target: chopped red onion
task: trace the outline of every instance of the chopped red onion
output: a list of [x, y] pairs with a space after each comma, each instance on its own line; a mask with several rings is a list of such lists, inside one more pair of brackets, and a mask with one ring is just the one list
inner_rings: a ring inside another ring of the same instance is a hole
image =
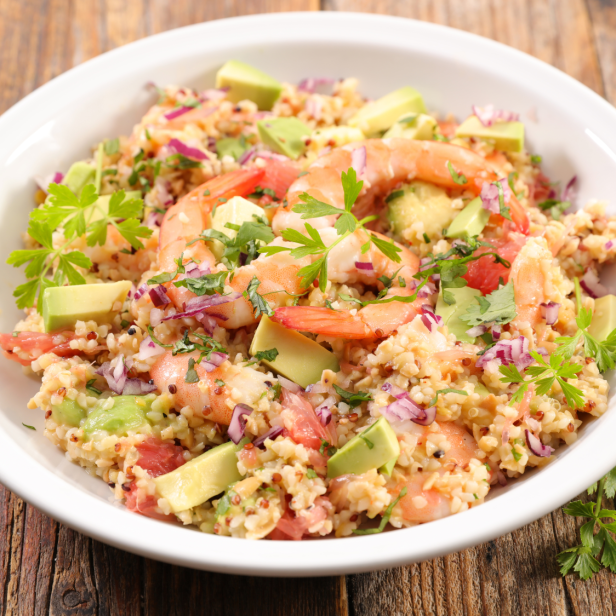
[[332, 396], [328, 396], [320, 405], [315, 408], [315, 413], [320, 419], [322, 425], [327, 426], [331, 422], [332, 416], [331, 407], [336, 404], [336, 399]]
[[436, 415], [436, 406], [424, 409], [412, 401], [408, 393], [395, 386], [390, 383], [386, 383], [382, 386], [382, 390], [397, 398], [396, 401], [381, 409], [382, 414], [394, 420], [405, 420], [409, 419], [417, 424], [427, 426], [434, 422]]
[[529, 353], [529, 342], [525, 337], [521, 336], [512, 340], [505, 340], [499, 341], [492, 347], [487, 350], [476, 362], [476, 366], [483, 369], [489, 361], [495, 360], [496, 362], [507, 366], [512, 363], [520, 370], [524, 370], [535, 361]]
[[144, 222], [145, 226], [150, 227], [148, 228], [160, 227], [162, 223], [163, 218], [163, 214], [159, 212], [155, 211], [151, 211], [148, 216]]
[[175, 152], [183, 155], [189, 158], [192, 158], [198, 160], [203, 160], [207, 159], [207, 155], [203, 152], [196, 148], [190, 147], [181, 141], [177, 139], [173, 138], [168, 142], [168, 147]]
[[540, 430], [541, 426], [540, 422], [535, 419], [531, 417], [526, 418], [526, 422], [532, 431], [536, 432]]
[[499, 484], [503, 487], [507, 485], [507, 480], [503, 472], [499, 469], [497, 469], [496, 472], [496, 476]]
[[370, 271], [374, 271], [374, 267], [372, 263], [370, 262], [360, 262], [356, 261], [355, 264], [356, 268], [362, 270]]
[[322, 113], [323, 101], [319, 98], [309, 98], [306, 102], [305, 107], [305, 111], [317, 121], [321, 119]]
[[155, 307], [159, 308], [172, 302], [167, 296], [167, 289], [163, 285], [159, 285], [149, 290], [149, 295]]
[[135, 291], [134, 296], [134, 300], [136, 301], [140, 299], [148, 290], [147, 284], [143, 284]]
[[122, 390], [122, 395], [143, 395], [151, 393], [157, 390], [157, 386], [153, 383], [149, 383], [137, 378], [130, 378], [132, 379], [127, 379]]
[[465, 334], [466, 333], [469, 336], [474, 338], [483, 335], [487, 330], [487, 326], [485, 325], [481, 324], [466, 330]]
[[230, 438], [236, 445], [241, 441], [245, 434], [245, 430], [246, 422], [245, 417], [249, 416], [253, 412], [253, 408], [245, 404], [237, 404], [234, 409], [228, 429], [228, 434]]
[[588, 269], [580, 281], [580, 285], [590, 297], [595, 299], [608, 294], [609, 290], [600, 282], [598, 277], [592, 270]]
[[423, 305], [422, 307], [423, 313], [421, 319], [423, 323], [430, 332], [435, 332], [438, 327], [442, 326], [444, 322], [441, 316], [437, 315], [432, 311], [426, 310], [423, 309]]
[[124, 359], [123, 355], [119, 355], [116, 359], [116, 364], [113, 368], [110, 362], [104, 362], [96, 372], [96, 374], [103, 376], [106, 380], [109, 387], [113, 392], [119, 395], [122, 394], [124, 386], [127, 380], [128, 368]]
[[279, 435], [283, 433], [283, 428], [279, 426], [276, 426], [271, 428], [264, 434], [255, 440], [253, 443], [254, 446], [264, 449], [264, 444], [267, 439], [273, 440]]
[[519, 114], [512, 112], [503, 110], [495, 109], [493, 104], [489, 104], [482, 108], [474, 105], [473, 104], [472, 109], [473, 114], [478, 118], [482, 125], [487, 127], [492, 126], [493, 122], [500, 121], [510, 122], [519, 120]]
[[159, 355], [165, 352], [165, 349], [154, 343], [154, 342], [150, 336], [146, 336], [142, 341], [140, 345], [139, 351], [135, 358], [139, 360], [145, 360], [151, 357]]
[[49, 185], [53, 183], [60, 184], [65, 176], [60, 172], [56, 172], [44, 177], [36, 176], [34, 177], [36, 183], [41, 190], [47, 194]]
[[502, 325], [500, 324], [493, 323], [491, 329], [492, 336], [493, 340], [497, 340], [500, 338], [502, 331]]
[[[431, 282], [426, 282], [418, 292], [417, 297], [423, 299], [427, 298], [437, 293], [436, 286]], [[418, 287], [420, 283], [416, 280], [412, 280], [407, 283], [409, 290], [414, 290]]]
[[314, 93], [317, 87], [323, 85], [331, 85], [335, 83], [335, 80], [330, 78], [305, 78], [300, 81], [298, 85], [298, 90], [310, 93]]
[[211, 336], [214, 332], [215, 329], [218, 324], [216, 318], [223, 320], [227, 320], [227, 317], [220, 315], [213, 315], [206, 313], [200, 313], [195, 315], [195, 319], [202, 325], [206, 333]]
[[366, 167], [367, 153], [365, 145], [355, 149], [352, 153], [351, 164], [357, 175], [357, 176], [361, 176], [364, 172]]
[[157, 327], [161, 323], [164, 314], [163, 310], [157, 308], [153, 308], [150, 312], [150, 325], [153, 327]]
[[557, 322], [559, 314], [560, 304], [550, 301], [549, 302], [540, 304], [542, 317], [546, 320], [546, 324], [551, 325]]
[[565, 187], [561, 195], [561, 201], [567, 201], [571, 202], [575, 195], [574, 187], [577, 181], [577, 177], [575, 174], [569, 181]]
[[237, 161], [239, 165], [243, 165], [249, 162], [256, 154], [256, 147], [251, 147], [241, 154]]
[[229, 87], [225, 87], [217, 89], [206, 89], [205, 91], [201, 92], [199, 97], [201, 101], [214, 100], [221, 100], [225, 98]]
[[165, 114], [164, 113], [164, 117], [168, 120], [171, 120], [176, 118], [192, 110], [193, 108], [194, 107], [187, 106], [183, 106]]
[[[483, 208], [498, 215], [500, 212], [499, 191], [497, 186], [493, 183], [484, 182], [481, 191], [480, 196]], [[504, 178], [497, 181], [502, 185], [504, 200], [505, 204], [510, 200], [512, 193], [510, 188], [509, 188], [507, 179]]]
[[285, 162], [291, 160], [289, 157], [276, 153], [268, 151], [261, 151], [258, 153], [258, 157], [261, 158], [282, 161], [280, 162]]
[[195, 316], [207, 309], [212, 307], [234, 301], [242, 297], [241, 293], [237, 292], [233, 292], [227, 295], [221, 295], [217, 294], [209, 296], [204, 296], [191, 298], [186, 304], [183, 312], [178, 313], [164, 317], [161, 321], [174, 320], [182, 318]]
[[424, 313], [428, 312], [427, 313], [435, 314], [435, 312], [434, 307], [430, 304], [423, 304], [421, 307], [421, 308]]
[[292, 393], [297, 394], [301, 393], [303, 390], [301, 386], [288, 379], [284, 377], [279, 375], [278, 380], [282, 387], [283, 387]]
[[609, 250], [614, 246], [614, 242], [611, 240], [609, 240], [605, 245], [605, 249], [608, 250]]
[[527, 444], [529, 448], [533, 454], [539, 457], [549, 457], [555, 450], [551, 447], [543, 444], [539, 438], [531, 433], [529, 430], [525, 430], [526, 440]]

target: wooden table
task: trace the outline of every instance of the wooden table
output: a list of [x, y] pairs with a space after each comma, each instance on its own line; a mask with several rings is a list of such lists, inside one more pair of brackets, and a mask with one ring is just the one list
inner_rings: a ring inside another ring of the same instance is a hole
[[[519, 615], [616, 615], [616, 577], [604, 571], [586, 583], [573, 576], [561, 579], [554, 556], [560, 551], [577, 543], [575, 522], [559, 510], [519, 530], [484, 545], [429, 562], [386, 571], [358, 575], [311, 579], [268, 579], [239, 577], [195, 571], [141, 558], [101, 544], [56, 523], [0, 486], [0, 616], [42, 614], [85, 616], [104, 615], [251, 615], [268, 616], [335, 615], [339, 616], [412, 615], [422, 616]], [[537, 56], [575, 77], [614, 103], [616, 99], [616, 0], [128, 0], [0, 0], [0, 113], [51, 78], [100, 53], [151, 34], [197, 22], [244, 14], [289, 10], [346, 10], [384, 13], [440, 23], [487, 36]]]

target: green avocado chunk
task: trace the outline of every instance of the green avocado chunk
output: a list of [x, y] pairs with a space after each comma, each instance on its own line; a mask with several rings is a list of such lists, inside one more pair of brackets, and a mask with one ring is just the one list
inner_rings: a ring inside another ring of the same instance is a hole
[[52, 405], [52, 418], [58, 425], [68, 425], [74, 427], [79, 427], [81, 420], [85, 418], [86, 412], [82, 407], [78, 405], [76, 401], [65, 398], [60, 405]]
[[237, 161], [247, 148], [245, 141], [235, 138], [224, 138], [218, 140], [216, 143], [216, 149], [219, 160], [226, 156], [230, 156]]
[[420, 113], [425, 114], [426, 110], [422, 95], [412, 87], [407, 86], [394, 91], [373, 102], [367, 104], [358, 111], [347, 123], [351, 126], [359, 128], [369, 137], [388, 129], [404, 114]]
[[477, 236], [482, 232], [490, 217], [490, 212], [483, 207], [481, 199], [477, 197], [467, 204], [465, 208], [460, 212], [449, 226], [445, 237], [462, 239], [473, 236]]
[[383, 465], [378, 469], [380, 473], [385, 474], [383, 475], [391, 476], [391, 472], [392, 473], [398, 458], [398, 456], [391, 458], [387, 463]]
[[282, 84], [267, 74], [245, 63], [235, 60], [228, 60], [219, 70], [216, 77], [216, 88], [229, 88], [226, 98], [235, 103], [245, 100], [251, 100], [262, 110], [270, 110], [282, 91]]
[[609, 294], [595, 300], [595, 305], [592, 322], [587, 331], [600, 342], [605, 341], [609, 335], [616, 327], [616, 296]]
[[388, 205], [387, 215], [395, 234], [416, 246], [425, 242], [422, 234], [411, 228], [414, 223], [422, 222], [425, 234], [431, 239], [439, 238], [442, 230], [454, 219], [456, 212], [451, 206], [451, 199], [443, 188], [419, 181], [415, 181], [409, 184], [405, 184], [391, 193], [387, 199]]
[[109, 398], [99, 400], [96, 407], [87, 418], [82, 427], [88, 440], [95, 432], [104, 431], [111, 435], [126, 436], [129, 431], [134, 431], [150, 423], [145, 414], [150, 411], [152, 402], [156, 399], [154, 395], [140, 396], [120, 396], [112, 396], [113, 406], [109, 409], [105, 408], [108, 403]]
[[[86, 214], [88, 224], [100, 219], [105, 215], [109, 213], [109, 205], [112, 194], [100, 195], [97, 200], [89, 210], [89, 216]], [[125, 200], [136, 199], [142, 199], [142, 195], [140, 191], [125, 191]]]
[[237, 468], [237, 453], [244, 446], [241, 442], [238, 446], [232, 442], [227, 442], [204, 453], [171, 472], [153, 479], [158, 493], [168, 501], [172, 511], [176, 513], [201, 504], [207, 500], [226, 490], [230, 484], [240, 481], [242, 477]]
[[417, 140], [432, 140], [434, 135], [434, 131], [437, 125], [437, 121], [431, 116], [424, 114], [405, 114], [399, 118], [383, 136], [385, 138], [405, 138]]
[[262, 142], [270, 147], [275, 151], [286, 156], [293, 159], [297, 159], [305, 150], [306, 146], [303, 137], [307, 137], [311, 135], [311, 129], [298, 119], [294, 117], [279, 117], [281, 118], [265, 119], [257, 122], [258, 131]]
[[447, 291], [454, 295], [455, 301], [453, 305], [448, 305], [443, 299], [441, 290], [438, 297], [435, 313], [443, 318], [444, 324], [447, 325], [449, 332], [454, 334], [459, 342], [475, 343], [475, 338], [470, 336], [465, 332], [471, 327], [459, 318], [461, 315], [465, 314], [469, 306], [475, 302], [475, 297], [481, 296], [481, 292], [467, 286], [459, 288], [448, 288]]
[[[264, 210], [257, 205], [239, 196], [234, 196], [225, 203], [218, 205], [211, 221], [211, 228], [224, 234], [231, 239], [235, 238], [237, 234], [236, 230], [224, 226], [229, 223], [240, 226], [245, 222], [255, 222], [255, 217], [262, 218], [264, 215]], [[213, 241], [208, 244], [211, 251], [218, 260], [222, 258], [225, 248], [221, 241]]]
[[96, 172], [96, 166], [80, 161], [73, 164], [69, 169], [62, 182], [64, 184], [74, 193], [79, 196], [84, 186], [90, 183], [94, 183]]
[[46, 288], [43, 294], [43, 319], [46, 333], [74, 327], [77, 321], [93, 320], [99, 323], [110, 323], [121, 308], [132, 285], [131, 281], [121, 281], [113, 283], [77, 285]]
[[351, 439], [330, 458], [327, 464], [328, 470], [327, 475], [330, 479], [345, 474], [363, 474], [369, 470], [383, 466], [390, 462], [392, 458], [396, 459], [400, 453], [400, 446], [396, 435], [386, 418], [382, 417], [368, 428]]
[[323, 371], [327, 369], [338, 372], [340, 368], [336, 356], [319, 344], [296, 331], [288, 329], [263, 315], [255, 334], [250, 349], [250, 355], [255, 356], [258, 351], [265, 351], [275, 348], [278, 352], [276, 359], [271, 361], [262, 358], [261, 362], [273, 370], [303, 387], [319, 382]]
[[483, 397], [490, 395], [490, 393], [483, 383], [479, 382], [477, 382], [474, 386], [474, 393], [478, 394]]
[[496, 122], [491, 126], [485, 127], [475, 115], [468, 117], [456, 130], [456, 137], [461, 137], [465, 138], [472, 137], [483, 139], [494, 143], [495, 148], [502, 151], [521, 152], [524, 147], [524, 125], [520, 122]]

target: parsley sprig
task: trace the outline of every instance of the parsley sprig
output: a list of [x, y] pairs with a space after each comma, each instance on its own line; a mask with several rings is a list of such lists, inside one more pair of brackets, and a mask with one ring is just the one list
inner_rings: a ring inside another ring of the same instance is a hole
[[304, 220], [333, 215], [339, 216], [334, 225], [338, 236], [331, 245], [326, 246], [318, 232], [311, 224], [305, 223], [307, 236], [294, 229], [287, 229], [281, 232], [283, 239], [301, 245], [296, 248], [277, 246], [262, 246], [258, 251], [269, 255], [288, 250], [294, 258], [298, 259], [310, 255], [319, 255], [312, 263], [300, 269], [298, 275], [302, 277], [301, 286], [306, 289], [315, 279], [319, 278], [319, 288], [325, 293], [328, 270], [327, 258], [332, 249], [358, 229], [363, 229], [366, 234], [366, 241], [361, 248], [362, 254], [366, 254], [372, 243], [387, 257], [397, 263], [401, 261], [400, 253], [401, 249], [391, 241], [387, 241], [368, 231], [365, 226], [369, 222], [376, 219], [374, 215], [359, 219], [351, 212], [352, 207], [357, 199], [363, 186], [363, 181], [358, 181], [354, 168], [349, 168], [347, 172], [342, 172], [341, 178], [344, 195], [344, 210], [318, 200], [307, 193], [302, 193], [299, 197], [301, 203], [293, 207], [293, 211], [299, 213]]
[[334, 389], [343, 400], [352, 410], [363, 403], [361, 402], [371, 401], [372, 397], [366, 392], [351, 392], [344, 390], [338, 386], [334, 384]]
[[[580, 527], [581, 544], [568, 549], [556, 556], [561, 567], [560, 572], [564, 576], [572, 570], [578, 573], [580, 579], [587, 580], [601, 569], [601, 565], [609, 568], [612, 573], [616, 573], [616, 542], [610, 533], [616, 531], [616, 511], [601, 508], [604, 493], [608, 498], [613, 498], [616, 493], [616, 469], [613, 469], [596, 484], [587, 489], [589, 494], [597, 492], [596, 502], [584, 503], [580, 500], [571, 502], [563, 511], [568, 515], [590, 519]], [[601, 518], [611, 518], [613, 522], [603, 522]], [[599, 530], [595, 535], [595, 529], [598, 525]]]
[[474, 327], [478, 325], [490, 323], [505, 324], [513, 320], [517, 315], [515, 303], [514, 290], [512, 281], [497, 289], [487, 296], [476, 296], [477, 304], [471, 304], [467, 309], [466, 313], [459, 316], [461, 320], [468, 323], [469, 327]]
[[[79, 250], [70, 250], [71, 243], [78, 237], [85, 236], [88, 246], [102, 245], [106, 242], [108, 225], [112, 225], [136, 249], [144, 247], [139, 238], [150, 238], [152, 230], [141, 225], [139, 218], [143, 210], [142, 199], [126, 199], [124, 191], [120, 190], [112, 195], [107, 209], [100, 205], [95, 187], [91, 184], [84, 187], [78, 197], [66, 186], [58, 184], [49, 184], [49, 203], [31, 212], [28, 233], [42, 248], [13, 251], [6, 262], [16, 267], [26, 265], [25, 273], [29, 281], [17, 287], [13, 294], [17, 299], [16, 303], [18, 308], [32, 307], [45, 289], [66, 284], [75, 285], [85, 284], [85, 278], [76, 268], [88, 270], [93, 266], [91, 260]], [[53, 235], [61, 226], [65, 241], [54, 247]], [[39, 312], [43, 305], [39, 302]]]

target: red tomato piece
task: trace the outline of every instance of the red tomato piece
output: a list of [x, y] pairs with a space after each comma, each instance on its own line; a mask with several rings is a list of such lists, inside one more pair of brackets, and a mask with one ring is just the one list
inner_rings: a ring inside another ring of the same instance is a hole
[[171, 514], [167, 515], [156, 512], [157, 505], [157, 501], [156, 497], [152, 495], [148, 495], [143, 499], [139, 500], [137, 495], [138, 489], [135, 483], [132, 483], [129, 491], [125, 493], [126, 503], [126, 507], [131, 511], [155, 519], [163, 521], [174, 521], [176, 520], [175, 516]]
[[185, 462], [183, 455], [184, 449], [180, 446], [176, 445], [171, 442], [164, 442], [152, 437], [143, 442], [136, 447], [140, 455], [137, 464], [149, 473], [151, 477], [157, 477], [170, 472], [183, 465]]
[[306, 447], [318, 450], [321, 446], [323, 439], [333, 445], [332, 438], [332, 434], [322, 425], [313, 408], [307, 400], [301, 396], [290, 392], [283, 388], [282, 393], [282, 404], [286, 417], [291, 417], [292, 421], [292, 425], [290, 429], [290, 435], [293, 441]]
[[297, 164], [290, 160], [286, 161], [267, 159], [265, 169], [264, 167], [265, 174], [258, 184], [263, 188], [267, 188], [273, 190], [277, 199], [282, 200], [287, 192], [290, 186], [298, 177], [300, 170]]
[[[75, 337], [75, 333], [68, 331], [51, 334], [35, 332], [25, 332], [20, 332], [15, 336], [12, 334], [0, 334], [0, 346], [2, 349], [5, 357], [26, 366], [45, 353], [53, 352], [60, 357], [72, 357], [80, 352], [70, 348], [70, 341]], [[24, 359], [16, 355], [14, 351], [15, 347], [19, 347], [21, 351], [28, 354], [28, 359]]]

